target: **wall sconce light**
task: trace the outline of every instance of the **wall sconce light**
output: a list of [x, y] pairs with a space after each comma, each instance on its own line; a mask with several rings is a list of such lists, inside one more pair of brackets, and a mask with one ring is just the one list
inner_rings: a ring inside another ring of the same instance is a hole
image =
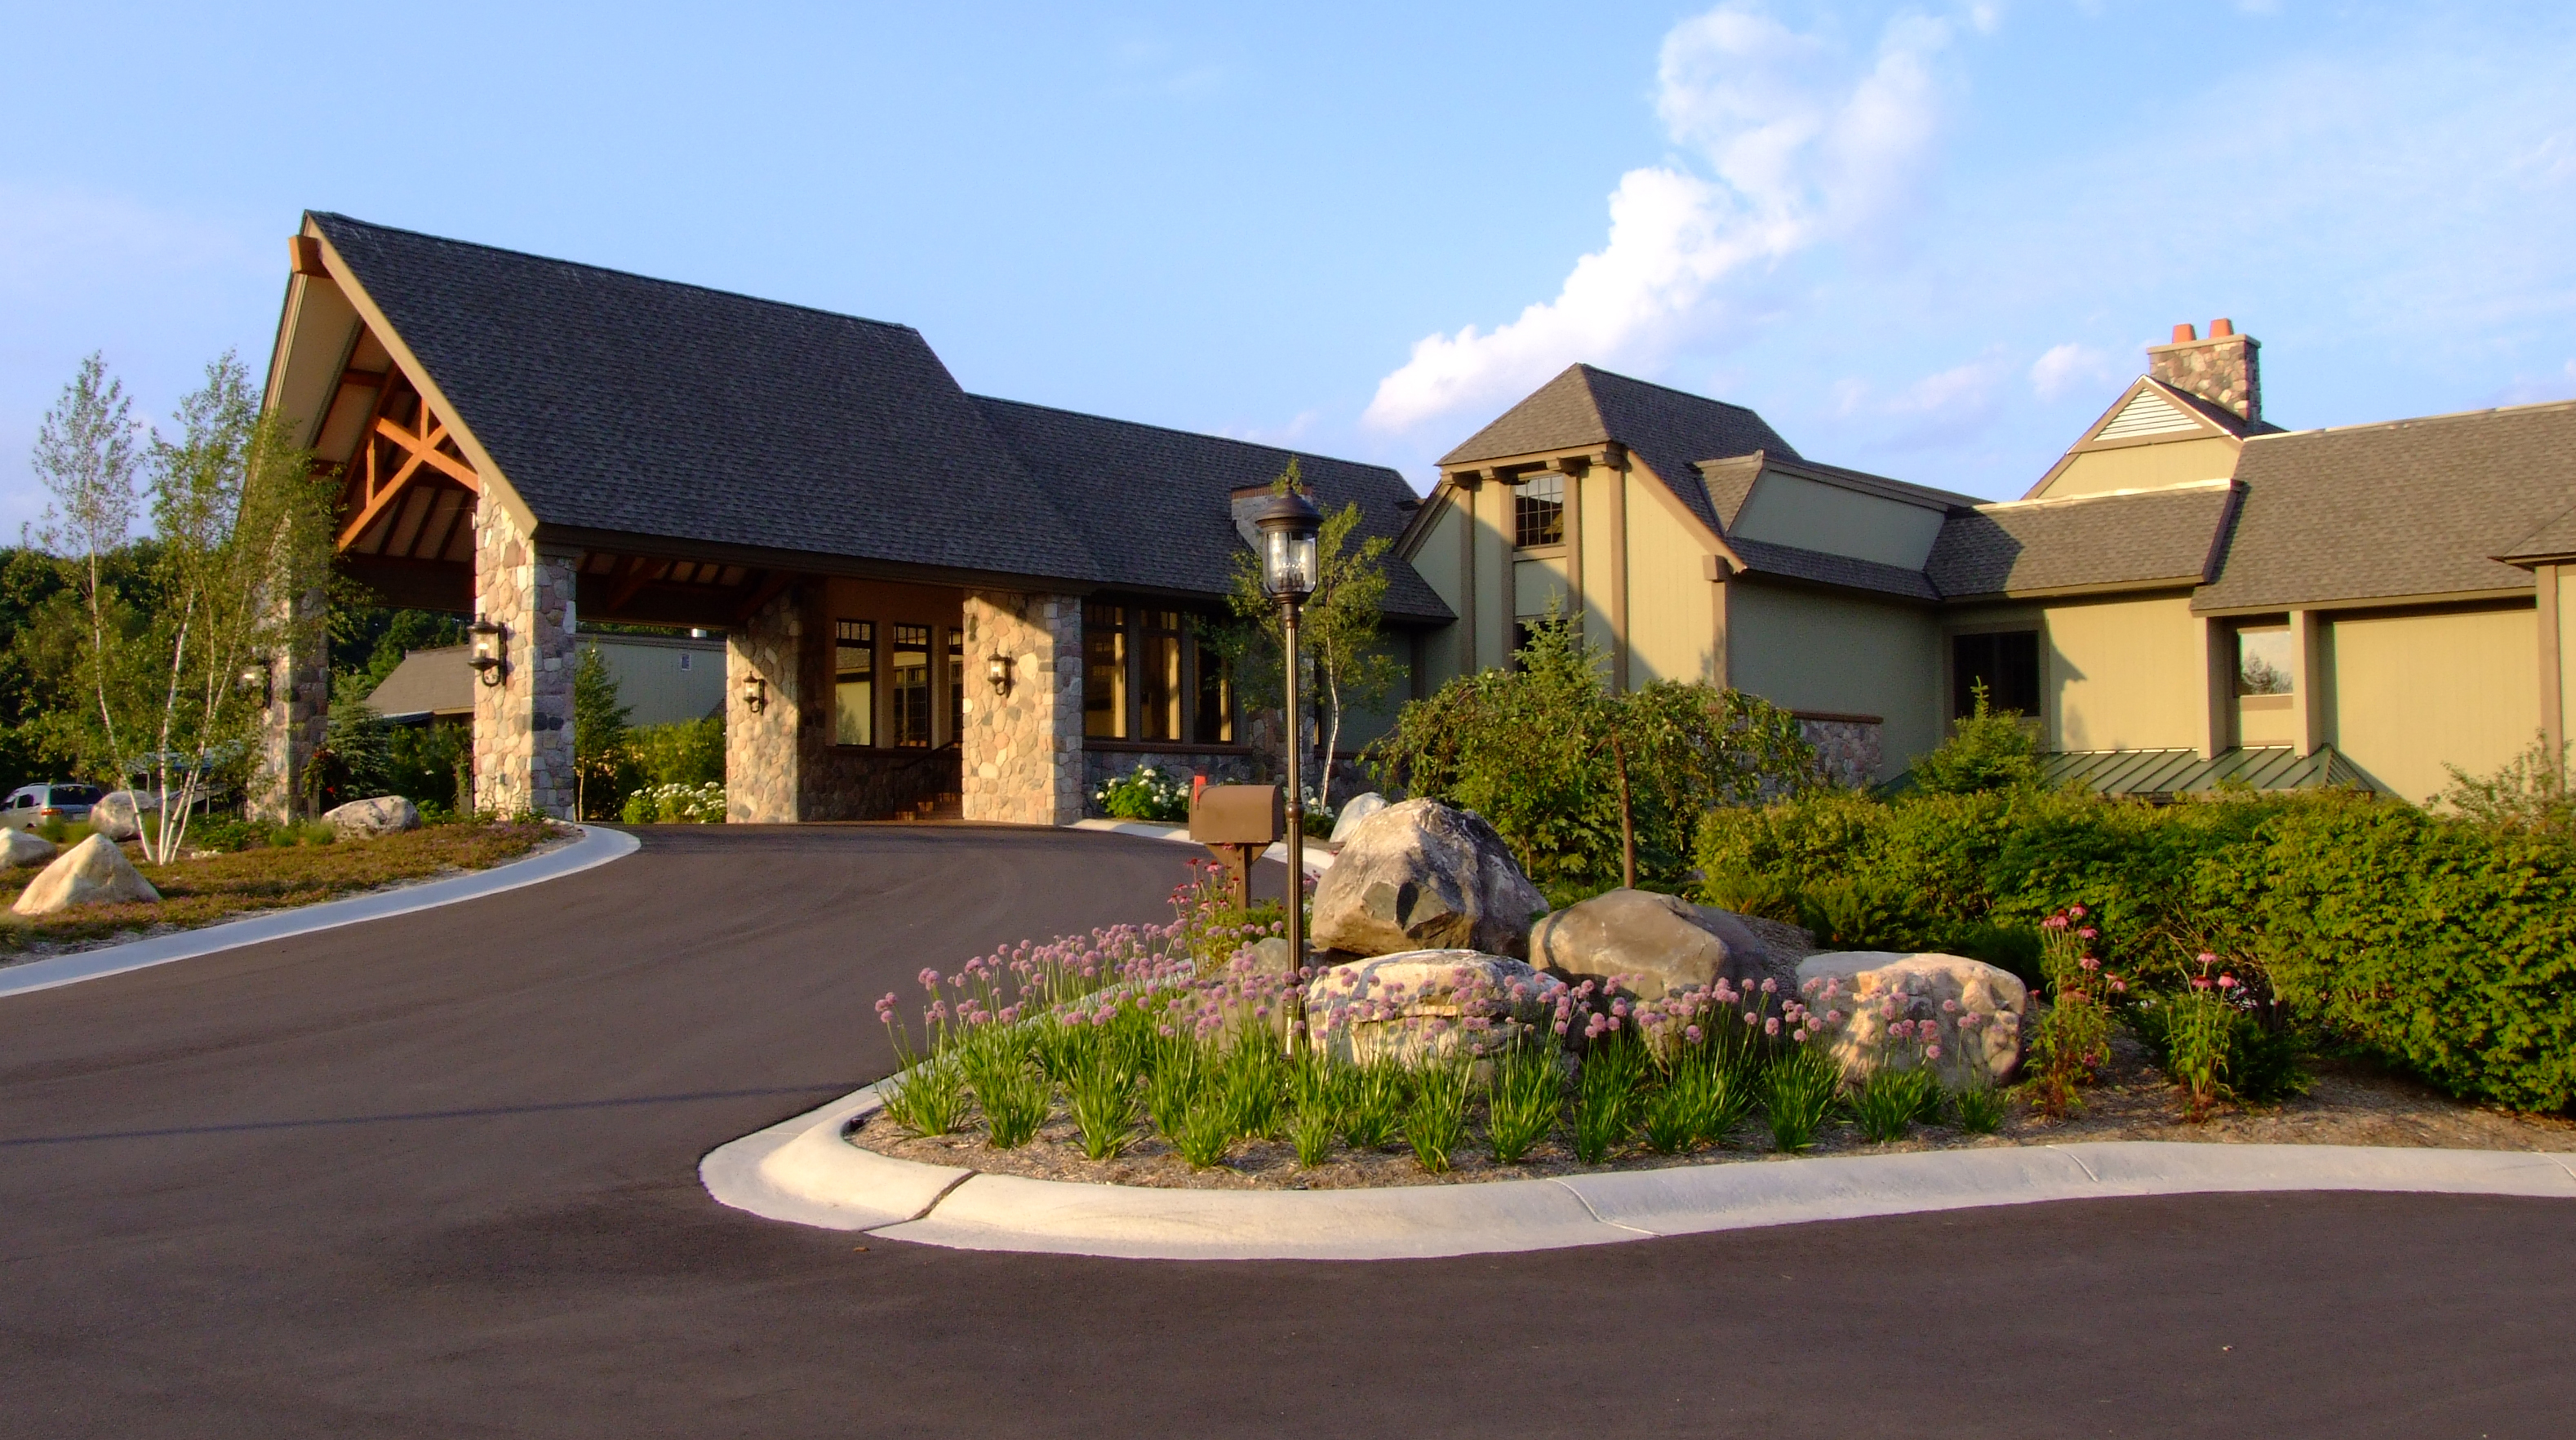
[[486, 687], [496, 687], [503, 683], [508, 664], [501, 654], [507, 635], [506, 627], [479, 614], [468, 627], [468, 634], [474, 637], [472, 655], [468, 663]]
[[987, 660], [987, 677], [996, 695], [1007, 696], [1012, 684], [1012, 662], [1009, 657], [996, 653]]
[[242, 669], [236, 680], [237, 689], [246, 696], [256, 692], [260, 697], [260, 704], [264, 709], [274, 703], [273, 684], [270, 668], [263, 664], [253, 664]]
[[766, 698], [766, 680], [758, 674], [745, 675], [742, 685], [742, 702], [749, 711], [756, 714], [765, 710]]

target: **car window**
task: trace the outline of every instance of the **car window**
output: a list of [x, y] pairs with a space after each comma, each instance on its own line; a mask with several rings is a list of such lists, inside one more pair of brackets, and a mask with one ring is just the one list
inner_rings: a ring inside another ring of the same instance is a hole
[[94, 804], [99, 797], [99, 792], [92, 786], [58, 786], [51, 788], [51, 802], [55, 804]]

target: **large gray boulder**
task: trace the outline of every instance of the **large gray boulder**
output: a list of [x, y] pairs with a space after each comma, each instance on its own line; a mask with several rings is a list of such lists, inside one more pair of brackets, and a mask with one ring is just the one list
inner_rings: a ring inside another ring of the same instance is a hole
[[1354, 827], [1313, 897], [1313, 940], [1318, 946], [1361, 958], [1426, 949], [1462, 949], [1515, 957], [1526, 956], [1530, 922], [1549, 908], [1493, 827], [1477, 815], [1433, 800], [1415, 799], [1384, 807]]
[[387, 796], [348, 802], [325, 813], [323, 819], [340, 839], [369, 838], [406, 831], [420, 824], [418, 811], [410, 800], [399, 796]]
[[121, 789], [104, 794], [93, 806], [87, 818], [92, 831], [116, 843], [136, 839], [141, 835], [140, 815], [157, 809], [157, 798]]
[[1362, 822], [1386, 808], [1389, 804], [1379, 792], [1370, 791], [1361, 793], [1345, 802], [1338, 813], [1334, 828], [1327, 843], [1337, 845], [1345, 843]]
[[135, 870], [115, 844], [103, 835], [93, 834], [71, 849], [36, 877], [12, 907], [15, 914], [32, 917], [52, 914], [76, 905], [160, 901], [158, 891]]
[[[1884, 1068], [1928, 1062], [1951, 1087], [2000, 1082], [2008, 1078], [2019, 1063], [2029, 999], [2025, 985], [2008, 971], [1973, 959], [1948, 954], [1862, 951], [1816, 953], [1797, 965], [1802, 1000], [1823, 1023], [1822, 1041], [1854, 1082]], [[1924, 1054], [1933, 1045], [1941, 1051], [1936, 1058]]]
[[1643, 1000], [1661, 1000], [1679, 991], [1712, 989], [1721, 978], [1734, 989], [1758, 991], [1763, 981], [1772, 980], [1780, 1001], [1792, 997], [1798, 982], [1795, 966], [1776, 962], [1764, 943], [1741, 918], [1727, 911], [1697, 906], [1672, 895], [1618, 888], [1543, 917], [1532, 926], [1528, 952], [1533, 963], [1573, 981], [1594, 980], [1606, 989], [1615, 978], [1625, 992]]
[[0, 865], [13, 868], [49, 862], [59, 853], [56, 846], [42, 837], [23, 830], [10, 829], [0, 832]]
[[1490, 1056], [1549, 1024], [1564, 983], [1517, 959], [1461, 949], [1410, 951], [1326, 967], [1307, 987], [1306, 1008], [1309, 1033], [1326, 1054], [1349, 1063], [1404, 1062]]

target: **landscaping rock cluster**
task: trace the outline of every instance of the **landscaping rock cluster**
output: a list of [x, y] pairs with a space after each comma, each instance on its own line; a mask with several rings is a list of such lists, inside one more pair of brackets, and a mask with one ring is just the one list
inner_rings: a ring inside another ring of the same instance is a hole
[[1542, 918], [1533, 926], [1529, 951], [1533, 962], [1577, 982], [1590, 978], [1606, 988], [1612, 984], [1642, 1000], [1660, 1000], [1686, 989], [1709, 989], [1722, 979], [1738, 990], [1758, 991], [1764, 980], [1773, 980], [1776, 994], [1793, 992], [1798, 979], [1795, 967], [1775, 960], [1768, 948], [1738, 916], [1660, 893], [1616, 889]]
[[1315, 891], [1313, 937], [1317, 946], [1350, 960], [1412, 950], [1458, 949], [1525, 958], [1531, 920], [1549, 909], [1547, 901], [1525, 876], [1499, 834], [1479, 816], [1432, 800], [1416, 799], [1385, 807], [1356, 825]]
[[76, 905], [104, 903], [157, 902], [162, 898], [104, 834], [93, 834], [56, 860], [29, 885], [12, 907], [15, 914], [30, 917], [49, 915]]
[[1342, 963], [1325, 969], [1308, 987], [1308, 1023], [1334, 1058], [1361, 1064], [1383, 1061], [1413, 1064], [1426, 1060], [1478, 1055], [1508, 1046], [1535, 1027], [1547, 1024], [1563, 982], [1542, 975], [1524, 961], [1466, 950], [1419, 950]]
[[[1902, 1049], [1886, 1044], [1895, 1022], [1946, 1021], [1959, 1038], [1931, 1064], [1948, 1086], [2004, 1082], [2020, 1061], [2023, 1023], [2030, 1003], [2025, 985], [2011, 973], [1980, 961], [1950, 954], [1853, 951], [1819, 953], [1800, 962], [1796, 970], [1808, 1004], [1820, 1012], [1835, 1011], [1846, 1017], [1829, 1027], [1827, 1044], [1848, 1077], [1858, 1081]], [[1977, 1017], [1973, 1026], [1958, 1026], [1961, 1015]]]
[[348, 802], [325, 813], [323, 817], [338, 839], [371, 838], [411, 830], [420, 824], [419, 812], [409, 799], [397, 795]]
[[48, 862], [58, 854], [57, 846], [41, 837], [26, 831], [11, 829], [0, 833], [0, 864], [12, 868]]

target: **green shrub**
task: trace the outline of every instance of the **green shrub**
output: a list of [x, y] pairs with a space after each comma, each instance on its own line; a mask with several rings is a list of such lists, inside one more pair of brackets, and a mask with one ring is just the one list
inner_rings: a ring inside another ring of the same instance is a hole
[[1926, 794], [1967, 794], [2038, 786], [2042, 778], [2037, 739], [2017, 712], [1991, 711], [1986, 686], [1980, 681], [1973, 686], [1973, 713], [1954, 722], [1951, 734], [1933, 752], [1916, 758], [1910, 771], [1914, 788]]
[[725, 779], [726, 733], [721, 715], [711, 715], [697, 720], [631, 727], [625, 734], [625, 747], [642, 784], [658, 786], [690, 786], [721, 785]]
[[1093, 794], [1093, 804], [1111, 818], [1159, 822], [1179, 822], [1188, 820], [1190, 799], [1187, 787], [1160, 770], [1140, 761], [1132, 772], [1107, 779]]

